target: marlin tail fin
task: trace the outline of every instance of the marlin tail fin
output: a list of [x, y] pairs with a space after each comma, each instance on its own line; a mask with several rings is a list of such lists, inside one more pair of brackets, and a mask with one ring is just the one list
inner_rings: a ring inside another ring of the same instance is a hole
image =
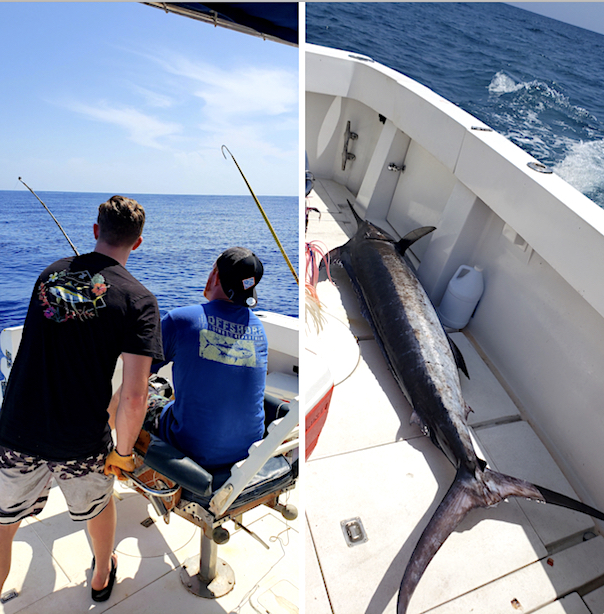
[[475, 476], [462, 466], [458, 471], [454, 482], [433, 515], [423, 532], [411, 556], [403, 577], [398, 597], [397, 614], [405, 614], [412, 595], [420, 579], [431, 560], [448, 537], [471, 510], [480, 507], [490, 507], [512, 496], [530, 499], [564, 507], [584, 513], [604, 521], [604, 514], [596, 509], [569, 497], [520, 479], [493, 471], [487, 468], [482, 471], [478, 470]]

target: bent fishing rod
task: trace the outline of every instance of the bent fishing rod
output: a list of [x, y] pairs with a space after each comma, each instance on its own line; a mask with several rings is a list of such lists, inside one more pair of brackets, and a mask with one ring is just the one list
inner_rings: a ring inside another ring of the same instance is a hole
[[284, 258], [294, 277], [297, 284], [299, 284], [298, 276], [295, 271], [281, 243], [268, 218], [245, 176], [235, 158], [226, 145], [222, 145], [221, 150], [226, 160], [225, 150], [228, 152], [240, 173], [264, 219]]
[[47, 206], [31, 188], [23, 181], [21, 177], [17, 178], [38, 200], [44, 207], [62, 232], [77, 256], [80, 255], [78, 251], [70, 239], [65, 231]]

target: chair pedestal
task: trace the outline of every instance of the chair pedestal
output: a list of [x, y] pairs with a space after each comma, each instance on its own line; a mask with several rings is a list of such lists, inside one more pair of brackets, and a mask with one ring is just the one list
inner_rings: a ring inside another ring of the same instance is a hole
[[204, 530], [201, 540], [201, 550], [199, 558], [193, 557], [186, 560], [181, 569], [180, 574], [181, 581], [188, 591], [200, 597], [208, 599], [214, 599], [224, 596], [234, 588], [235, 582], [235, 576], [232, 568], [223, 560], [217, 557], [217, 545], [212, 538], [207, 536]]
[[[213, 484], [216, 477], [168, 444], [152, 436], [144, 458], [144, 465], [178, 486], [180, 498], [171, 511], [201, 528], [201, 551], [199, 556], [186, 560], [180, 572], [180, 580], [190, 593], [208, 599], [216, 599], [229, 593], [235, 586], [235, 576], [231, 567], [217, 556], [217, 546], [228, 541], [229, 534], [221, 525], [229, 519], [237, 519], [245, 512], [263, 504], [278, 510], [287, 518], [292, 519], [298, 515], [293, 506], [283, 506], [278, 503], [278, 496], [295, 487], [297, 475], [297, 467], [281, 454], [270, 456], [270, 449], [264, 450], [267, 441], [276, 443], [273, 453], [292, 429], [286, 414], [270, 432], [278, 435], [269, 441], [271, 434], [253, 449], [248, 458], [239, 465], [232, 467], [228, 475], [224, 475]], [[133, 474], [126, 475], [135, 487], [153, 502], [158, 497], [172, 497], [176, 495], [171, 488], [150, 488]], [[155, 501], [157, 512], [166, 518], [165, 503]], [[222, 507], [220, 512], [210, 511], [214, 498], [218, 498]], [[233, 500], [227, 505], [227, 499], [219, 497], [223, 489]], [[267, 458], [257, 455], [258, 451], [263, 452]], [[297, 419], [297, 413], [291, 413], [293, 418]]]

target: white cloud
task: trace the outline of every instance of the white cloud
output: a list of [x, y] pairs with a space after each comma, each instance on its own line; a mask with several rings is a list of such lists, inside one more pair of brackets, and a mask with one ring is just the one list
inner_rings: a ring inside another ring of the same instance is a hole
[[148, 106], [159, 108], [168, 108], [174, 106], [174, 101], [171, 97], [155, 92], [143, 87], [134, 84], [130, 84], [131, 89], [142, 96]]
[[203, 82], [205, 88], [196, 91], [196, 95], [204, 100], [209, 107], [208, 111], [217, 112], [227, 117], [240, 116], [277, 116], [293, 111], [298, 98], [296, 81], [286, 72], [267, 69], [251, 69], [247, 70], [211, 75]]
[[94, 105], [73, 101], [65, 105], [71, 110], [95, 120], [120, 127], [127, 131], [131, 140], [137, 144], [158, 149], [164, 148], [159, 139], [177, 134], [182, 130], [181, 125], [171, 122], [163, 122], [136, 109], [125, 107], [113, 107], [104, 101]]
[[241, 161], [240, 156], [246, 155], [251, 159], [282, 158], [284, 151], [284, 144], [277, 140], [278, 145], [274, 143], [275, 139], [272, 138], [277, 129], [271, 130], [267, 125], [221, 125], [210, 124], [201, 126], [201, 136], [199, 146], [200, 150], [214, 151], [220, 153], [221, 145], [226, 145], [236, 158]]
[[223, 121], [236, 115], [242, 119], [257, 116], [275, 116], [295, 112], [297, 108], [298, 96], [298, 78], [295, 72], [278, 68], [251, 66], [240, 66], [227, 71], [203, 62], [190, 60], [182, 56], [176, 56], [167, 61], [164, 57], [155, 59], [168, 72], [191, 80], [194, 85], [193, 94], [206, 102], [205, 114]]

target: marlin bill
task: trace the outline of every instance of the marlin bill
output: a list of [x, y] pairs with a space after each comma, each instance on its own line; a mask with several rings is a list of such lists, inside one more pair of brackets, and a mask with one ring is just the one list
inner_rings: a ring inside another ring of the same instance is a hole
[[349, 203], [358, 225], [355, 235], [344, 245], [330, 252], [330, 261], [345, 268], [356, 291], [364, 315], [368, 320], [397, 382], [413, 408], [411, 421], [419, 425], [423, 432], [446, 456], [456, 469], [456, 478], [421, 535], [404, 572], [398, 598], [397, 614], [405, 614], [414, 591], [428, 565], [442, 544], [471, 510], [495, 505], [512, 496], [553, 504], [579, 511], [604, 521], [603, 513], [576, 500], [526, 481], [499, 473], [488, 468], [485, 461], [478, 457], [471, 441], [467, 420], [469, 409], [462, 396], [459, 369], [468, 375], [462, 355], [447, 335], [405, 252], [415, 242], [433, 231], [434, 227], [419, 228], [397, 241], [369, 222], [361, 219]]

